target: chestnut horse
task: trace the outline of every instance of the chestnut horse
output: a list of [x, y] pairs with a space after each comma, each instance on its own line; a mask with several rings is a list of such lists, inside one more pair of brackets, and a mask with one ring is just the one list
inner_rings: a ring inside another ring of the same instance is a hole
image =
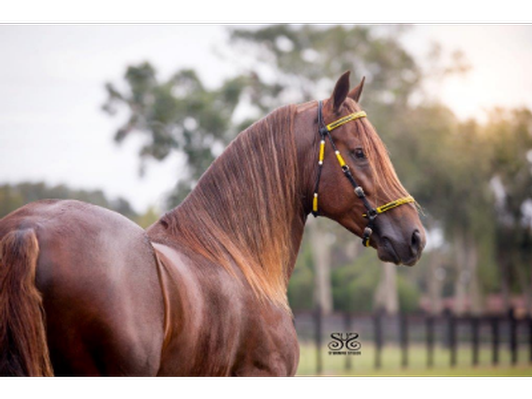
[[[349, 92], [349, 72], [340, 77], [329, 100], [286, 106], [276, 110], [241, 133], [205, 173], [189, 197], [145, 231], [121, 215], [99, 207], [76, 201], [44, 200], [28, 204], [0, 220], [0, 375], [48, 376], [53, 375], [222, 376], [295, 375], [300, 351], [286, 293], [308, 216], [311, 211], [334, 220], [361, 238], [368, 223], [365, 202], [377, 206], [408, 195], [396, 175], [383, 144], [357, 104], [364, 82]], [[419, 259], [425, 243], [425, 234], [412, 199], [374, 219], [367, 244], [375, 248], [382, 260], [412, 265]], [[334, 125], [328, 134], [331, 141], [320, 156], [320, 123]], [[345, 176], [347, 170], [366, 193], [363, 199]], [[344, 123], [348, 115], [359, 115]]]

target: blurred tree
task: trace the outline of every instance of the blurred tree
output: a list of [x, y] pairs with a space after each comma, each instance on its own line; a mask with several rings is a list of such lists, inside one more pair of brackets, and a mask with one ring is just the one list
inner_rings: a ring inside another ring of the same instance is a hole
[[[482, 299], [480, 283], [480, 273], [476, 266], [481, 263], [493, 267], [493, 262], [489, 260], [494, 254], [488, 250], [480, 253], [479, 246], [485, 243], [493, 245], [495, 220], [493, 216], [493, 195], [489, 183], [490, 178], [488, 148], [476, 123], [472, 122], [460, 123], [448, 108], [440, 104], [428, 103], [411, 109], [398, 117], [399, 141], [394, 137], [389, 141], [409, 161], [405, 162], [397, 162], [398, 169], [406, 168], [400, 176], [405, 176], [405, 183], [427, 213], [426, 224], [428, 228], [442, 228], [446, 241], [452, 243], [455, 256], [455, 312], [464, 313], [467, 297], [471, 298], [472, 310], [478, 313], [482, 308]], [[441, 270], [443, 258], [432, 259], [431, 266], [432, 270]], [[432, 274], [427, 278], [435, 278]], [[433, 290], [433, 294], [441, 291]]]
[[144, 214], [138, 216], [135, 221], [143, 228], [145, 229], [147, 228], [157, 221], [160, 217], [160, 213], [154, 206], [148, 208]]
[[0, 186], [0, 218], [4, 217], [11, 212], [31, 201], [26, 201], [21, 192], [14, 187], [8, 184]]
[[532, 113], [525, 109], [510, 111], [496, 109], [489, 113], [491, 117], [485, 128], [484, 135], [490, 150], [491, 184], [496, 194], [497, 198], [495, 210], [497, 223], [497, 240], [496, 251], [501, 279], [502, 291], [505, 307], [509, 308], [509, 301], [512, 290], [521, 291], [525, 295], [528, 314], [532, 314], [532, 274], [531, 270], [532, 256]]
[[106, 86], [108, 98], [102, 109], [110, 115], [115, 115], [119, 109], [125, 108], [128, 112], [127, 120], [117, 131], [114, 138], [116, 142], [120, 143], [133, 133], [140, 134], [146, 139], [139, 153], [140, 161], [140, 174], [144, 172], [146, 159], [164, 160], [174, 151], [178, 151], [185, 159], [185, 167], [176, 175], [177, 185], [169, 199], [168, 207], [174, 207], [189, 193], [201, 175], [239, 130], [239, 126], [234, 123], [233, 116], [243, 94], [255, 90], [265, 90], [253, 75], [241, 76], [227, 80], [218, 88], [213, 90], [207, 89], [193, 70], [180, 70], [166, 81], [159, 81], [155, 68], [146, 62], [139, 65], [128, 67], [125, 76], [126, 87], [122, 92], [110, 82]]
[[138, 216], [127, 200], [120, 198], [113, 200], [108, 199], [101, 190], [96, 190], [92, 191], [71, 189], [65, 185], [49, 186], [44, 183], [21, 183], [12, 185], [8, 184], [0, 185], [0, 219], [11, 212], [31, 202], [43, 199], [72, 199], [86, 202], [116, 211], [135, 221]]
[[236, 47], [238, 55], [243, 54], [250, 58], [251, 67], [264, 81], [277, 88], [275, 97], [269, 98], [263, 95], [258, 105], [262, 110], [265, 104], [270, 108], [293, 102], [303, 102], [329, 96], [338, 77], [347, 70], [353, 71], [352, 81], [357, 82], [365, 75], [372, 94], [363, 96], [364, 108], [370, 112], [372, 122], [379, 128], [391, 123], [379, 112], [383, 107], [387, 113], [394, 109], [401, 110], [407, 104], [410, 97], [419, 86], [422, 77], [421, 72], [412, 55], [407, 52], [400, 41], [401, 33], [407, 28], [394, 26], [386, 27], [358, 26], [275, 25], [254, 29], [232, 29], [231, 34], [231, 44]]
[[319, 304], [321, 311], [325, 314], [330, 314], [333, 310], [333, 298], [330, 275], [331, 253], [331, 248], [334, 243], [335, 239], [333, 234], [325, 232], [317, 224], [318, 220], [312, 220], [306, 225], [309, 232], [309, 236], [315, 269], [315, 303]]
[[382, 269], [380, 282], [375, 291], [374, 295], [375, 299], [374, 300], [376, 307], [385, 311], [389, 315], [394, 315], [398, 313], [399, 309], [399, 299], [397, 279], [397, 267], [393, 264], [382, 262], [380, 268]]
[[370, 252], [363, 252], [360, 256], [339, 267], [333, 269], [331, 275], [333, 292], [334, 306], [335, 310], [353, 312], [371, 312], [375, 307], [375, 287], [378, 285], [380, 272], [379, 270], [380, 264], [379, 260]]
[[288, 294], [288, 298], [290, 306], [294, 311], [312, 310], [314, 298], [313, 297], [314, 278], [314, 274], [312, 268], [312, 255], [310, 246], [306, 246], [301, 249], [299, 256], [296, 261], [296, 265], [289, 281]]
[[398, 297], [398, 302], [399, 310], [406, 313], [409, 312], [417, 311], [419, 308], [420, 292], [418, 287], [403, 276], [399, 274], [397, 277]]

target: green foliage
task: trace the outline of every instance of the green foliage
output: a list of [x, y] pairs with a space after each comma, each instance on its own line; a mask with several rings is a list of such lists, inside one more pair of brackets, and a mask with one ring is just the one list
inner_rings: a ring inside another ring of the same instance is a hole
[[380, 271], [380, 263], [371, 252], [366, 252], [356, 259], [354, 263], [345, 265], [333, 270], [331, 275], [332, 281], [333, 296], [334, 308], [337, 310], [353, 312], [369, 312], [373, 310], [374, 306], [374, 294], [379, 281]]
[[149, 207], [144, 214], [138, 216], [135, 220], [139, 226], [140, 226], [145, 229], [152, 225], [154, 223], [159, 219], [161, 215], [160, 214], [154, 207]]
[[128, 67], [125, 76], [127, 87], [122, 93], [110, 82], [106, 86], [108, 98], [102, 109], [112, 116], [121, 108], [125, 108], [129, 113], [127, 120], [115, 135], [115, 141], [120, 143], [133, 133], [145, 136], [145, 141], [139, 152], [141, 163], [140, 173], [144, 172], [145, 160], [150, 158], [160, 161], [169, 156], [174, 149], [186, 157], [186, 167], [181, 176], [176, 173], [176, 177], [181, 179], [170, 199], [170, 206], [175, 206], [184, 198], [221, 150], [236, 134], [231, 120], [236, 107], [245, 88], [250, 86], [251, 78], [242, 76], [227, 80], [218, 89], [212, 90], [207, 89], [193, 70], [181, 70], [165, 81], [159, 81], [155, 68], [146, 62], [139, 65]]
[[397, 278], [397, 290], [398, 294], [399, 306], [400, 311], [405, 312], [410, 312], [415, 311], [419, 309], [419, 300], [421, 295], [418, 287], [402, 275], [398, 273]]
[[63, 185], [54, 186], [50, 187], [44, 183], [22, 183], [14, 185], [8, 184], [0, 185], [0, 219], [11, 212], [31, 202], [43, 199], [70, 199], [82, 201], [107, 208], [116, 211], [133, 220], [139, 217], [126, 199], [120, 198], [113, 200], [109, 200], [101, 190], [87, 191], [89, 190], [75, 190]]
[[[335, 310], [353, 312], [370, 312], [374, 310], [376, 305], [374, 299], [382, 269], [380, 262], [375, 257], [373, 253], [365, 252], [362, 256], [358, 257], [353, 263], [342, 266], [333, 270], [332, 275], [332, 281], [334, 306]], [[397, 286], [399, 305], [400, 311], [409, 312], [418, 310], [419, 306], [419, 300], [421, 295], [420, 290], [414, 281], [408, 280], [404, 274], [397, 273]]]
[[[420, 81], [420, 72], [413, 58], [403, 47], [398, 39], [403, 28], [376, 29], [369, 26], [358, 26], [275, 25], [256, 29], [233, 29], [231, 33], [231, 43], [237, 45], [242, 53], [249, 55], [260, 64], [268, 66], [273, 72], [275, 82], [283, 88], [283, 92], [296, 89], [298, 93], [293, 96], [296, 103], [313, 99], [328, 93], [337, 78], [347, 70], [352, 70], [358, 78], [366, 75], [371, 83], [372, 94], [367, 106], [384, 102], [392, 103], [391, 99], [400, 103], [405, 101]], [[319, 93], [317, 87], [329, 88], [326, 93]]]
[[532, 260], [532, 214], [525, 212], [525, 204], [530, 202], [532, 195], [532, 114], [530, 110], [524, 109], [519, 109], [511, 111], [496, 109], [491, 114], [491, 119], [485, 127], [484, 135], [490, 150], [490, 172], [493, 181], [498, 182], [498, 190], [502, 190], [495, 204], [496, 233], [496, 252], [500, 267], [500, 275], [507, 279], [507, 283], [510, 289], [517, 291], [526, 292], [532, 290], [528, 282], [532, 281], [530, 267]]
[[107, 198], [101, 190], [78, 190], [72, 189], [64, 185], [50, 186], [44, 183], [21, 183], [13, 185], [10, 184], [0, 185], [0, 219], [15, 210], [31, 202], [44, 199], [72, 199], [90, 203], [99, 206], [112, 210], [119, 213], [137, 223], [143, 228], [147, 228], [160, 218], [160, 213], [153, 207], [148, 208], [146, 212], [142, 214], [135, 212], [128, 201], [123, 198], [111, 199]]
[[288, 295], [289, 304], [294, 311], [311, 310], [314, 308], [314, 300], [313, 296], [314, 290], [314, 273], [312, 267], [312, 257], [309, 245], [303, 245], [299, 255], [293, 272], [289, 282]]

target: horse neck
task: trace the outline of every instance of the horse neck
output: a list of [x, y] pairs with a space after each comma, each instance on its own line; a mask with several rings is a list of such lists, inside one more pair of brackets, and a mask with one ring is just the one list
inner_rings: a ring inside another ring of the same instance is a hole
[[182, 204], [163, 218], [175, 240], [212, 261], [220, 264], [233, 274], [235, 266], [241, 271], [255, 292], [285, 306], [287, 283], [293, 269], [301, 241], [306, 217], [302, 204], [298, 164], [298, 157], [293, 132], [294, 106], [279, 109], [241, 133], [212, 165], [202, 177], [195, 188]]

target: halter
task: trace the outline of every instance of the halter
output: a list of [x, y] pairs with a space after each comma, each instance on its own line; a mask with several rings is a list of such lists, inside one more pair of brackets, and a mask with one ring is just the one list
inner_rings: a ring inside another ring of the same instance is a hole
[[312, 213], [316, 218], [318, 215], [318, 192], [325, 151], [325, 138], [328, 137], [342, 171], [353, 187], [356, 195], [362, 202], [367, 211], [362, 216], [368, 220], [368, 223], [364, 230], [362, 241], [363, 245], [368, 247], [371, 235], [372, 235], [376, 219], [378, 215], [404, 204], [415, 202], [414, 198], [410, 196], [404, 197], [375, 208], [371, 206], [361, 186], [357, 184], [351, 172], [349, 167], [345, 162], [334, 142], [330, 133], [333, 130], [347, 123], [367, 116], [364, 111], [356, 112], [341, 118], [325, 126], [323, 119], [322, 110], [323, 106], [322, 101], [318, 101], [318, 130], [321, 138], [319, 151], [318, 166], [318, 173], [314, 191]]

